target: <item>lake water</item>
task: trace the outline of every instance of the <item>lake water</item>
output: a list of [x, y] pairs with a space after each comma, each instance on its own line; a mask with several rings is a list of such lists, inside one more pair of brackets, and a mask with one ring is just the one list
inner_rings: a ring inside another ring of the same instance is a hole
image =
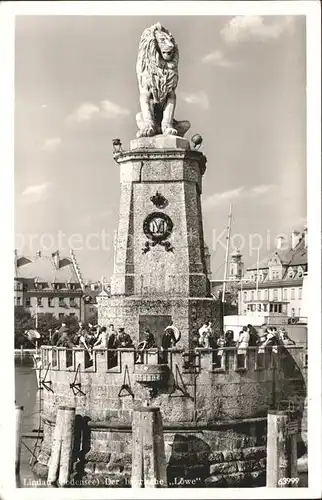
[[[37, 389], [37, 383], [35, 371], [33, 369], [33, 362], [31, 356], [24, 355], [21, 359], [19, 355], [15, 357], [15, 396], [16, 404], [24, 406], [22, 434], [29, 433], [38, 428], [40, 424], [39, 403], [39, 392]], [[36, 479], [31, 469], [29, 462], [31, 458], [31, 453], [27, 450], [26, 445], [32, 451], [35, 445], [35, 439], [23, 438], [21, 449], [20, 480], [20, 487], [26, 487], [31, 486], [31, 481]]]

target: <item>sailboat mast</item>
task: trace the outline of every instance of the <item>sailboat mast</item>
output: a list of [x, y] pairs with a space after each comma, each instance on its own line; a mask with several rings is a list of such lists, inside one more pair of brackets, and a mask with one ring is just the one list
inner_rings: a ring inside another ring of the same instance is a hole
[[231, 230], [232, 210], [232, 204], [230, 204], [230, 207], [228, 221], [227, 229], [226, 242], [225, 263], [224, 274], [223, 290], [222, 297], [222, 303], [226, 302], [225, 301], [226, 285], [227, 276], [228, 264], [229, 254], [230, 236]]
[[38, 298], [36, 298], [37, 302], [36, 301], [36, 306], [35, 321], [35, 329], [38, 330]]
[[257, 253], [257, 265], [256, 282], [256, 300], [258, 300], [258, 293], [259, 277], [259, 248], [258, 246]]

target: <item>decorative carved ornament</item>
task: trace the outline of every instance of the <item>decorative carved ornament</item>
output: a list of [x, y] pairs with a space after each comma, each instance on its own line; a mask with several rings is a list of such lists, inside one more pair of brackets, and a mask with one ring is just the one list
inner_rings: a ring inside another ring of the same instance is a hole
[[143, 253], [147, 253], [151, 247], [155, 246], [158, 244], [164, 247], [167, 252], [175, 250], [174, 249], [169, 241], [167, 241], [171, 234], [173, 229], [173, 222], [169, 216], [161, 212], [153, 212], [147, 216], [143, 223], [143, 230], [149, 241], [145, 241], [145, 246], [142, 250]]
[[150, 198], [151, 202], [158, 208], [162, 209], [166, 207], [168, 204], [168, 200], [161, 194], [157, 191], [155, 195]]

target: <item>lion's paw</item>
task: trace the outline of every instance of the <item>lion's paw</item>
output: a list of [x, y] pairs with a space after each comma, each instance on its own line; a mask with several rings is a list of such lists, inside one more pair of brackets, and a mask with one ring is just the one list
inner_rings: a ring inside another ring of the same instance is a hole
[[171, 127], [167, 125], [162, 125], [162, 131], [164, 135], [177, 135], [177, 131], [176, 129]]
[[156, 135], [156, 132], [155, 127], [149, 125], [141, 129], [138, 133], [138, 137], [150, 137]]

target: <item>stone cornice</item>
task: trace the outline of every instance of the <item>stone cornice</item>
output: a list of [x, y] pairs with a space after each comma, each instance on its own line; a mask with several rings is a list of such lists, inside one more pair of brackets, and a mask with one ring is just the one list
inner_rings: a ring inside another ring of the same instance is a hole
[[202, 171], [202, 175], [205, 172], [207, 159], [205, 155], [199, 151], [179, 149], [158, 149], [154, 148], [148, 149], [143, 149], [125, 151], [115, 155], [114, 158], [118, 164], [124, 163], [130, 161], [142, 161], [165, 160], [163, 159], [172, 160], [190, 160], [197, 161], [201, 167]]

